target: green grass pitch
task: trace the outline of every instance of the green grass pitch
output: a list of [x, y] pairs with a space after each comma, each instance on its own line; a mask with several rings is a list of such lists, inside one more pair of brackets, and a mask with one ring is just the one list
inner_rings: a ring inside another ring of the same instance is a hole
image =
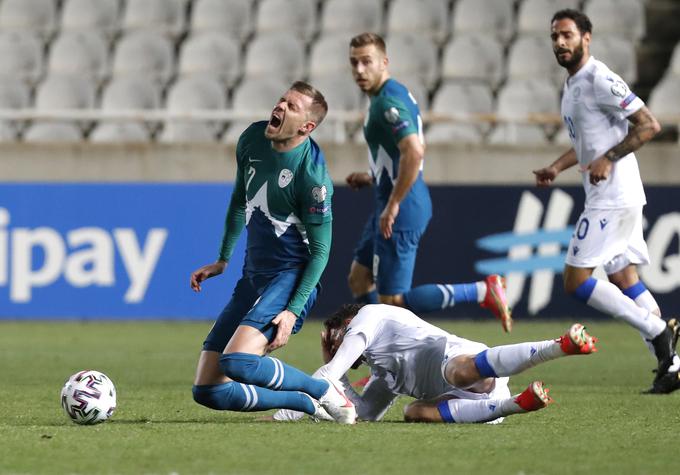
[[[0, 323], [0, 474], [199, 474], [416, 474], [654, 474], [677, 473], [676, 441], [680, 422], [680, 393], [664, 396], [640, 395], [651, 381], [654, 362], [635, 331], [621, 323], [606, 320], [589, 323], [589, 331], [600, 338], [598, 354], [560, 359], [511, 378], [511, 390], [518, 393], [533, 379], [544, 379], [557, 403], [540, 412], [509, 417], [502, 425], [406, 424], [400, 420], [404, 397], [389, 412], [384, 422], [341, 426], [322, 422], [274, 423], [259, 421], [260, 414], [215, 412], [196, 405], [191, 398], [191, 383], [200, 346], [211, 323]], [[60, 406], [59, 393], [66, 377], [81, 369], [97, 369], [111, 376], [118, 390], [118, 409], [111, 421], [97, 426], [80, 427], [67, 420]], [[518, 321], [512, 335], [503, 335], [497, 323], [461, 321], [441, 324], [449, 331], [491, 345], [552, 338], [564, 333], [569, 322], [535, 322]], [[310, 321], [278, 356], [284, 360], [310, 372], [320, 366], [319, 321]]]

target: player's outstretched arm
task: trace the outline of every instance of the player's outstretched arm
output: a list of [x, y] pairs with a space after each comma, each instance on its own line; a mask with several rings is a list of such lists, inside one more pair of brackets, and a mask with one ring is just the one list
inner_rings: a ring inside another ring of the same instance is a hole
[[392, 227], [398, 215], [400, 204], [406, 196], [417, 179], [420, 172], [421, 166], [424, 156], [424, 147], [420, 140], [418, 135], [414, 133], [406, 136], [401, 139], [398, 144], [400, 155], [399, 168], [398, 175], [387, 204], [381, 214], [379, 219], [380, 231], [385, 239], [389, 239], [392, 234]]
[[541, 169], [533, 170], [533, 174], [535, 175], [536, 185], [540, 187], [546, 187], [551, 185], [559, 173], [577, 164], [578, 160], [574, 149], [571, 148], [550, 165]]
[[190, 279], [190, 287], [196, 292], [201, 292], [201, 283], [207, 279], [223, 273], [227, 265], [227, 261], [217, 261], [215, 262], [201, 267], [192, 273]]

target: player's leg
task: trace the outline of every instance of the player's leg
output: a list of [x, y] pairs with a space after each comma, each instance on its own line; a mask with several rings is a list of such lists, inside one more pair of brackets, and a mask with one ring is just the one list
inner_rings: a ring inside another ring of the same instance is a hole
[[415, 401], [407, 405], [404, 409], [404, 417], [407, 422], [434, 422], [457, 423], [499, 423], [506, 416], [534, 411], [546, 407], [552, 400], [548, 395], [548, 389], [544, 387], [542, 382], [538, 381], [532, 382], [525, 391], [514, 396], [510, 395], [506, 378], [496, 380], [496, 388], [485, 397], [476, 399], [467, 399], [450, 396], [446, 396], [433, 401]]
[[661, 317], [661, 310], [655, 298], [640, 279], [635, 265], [629, 264], [622, 269], [608, 274], [609, 281], [615, 285], [628, 297], [635, 302], [638, 306], [647, 310]]
[[376, 226], [375, 221], [375, 214], [372, 214], [365, 226], [360, 239], [354, 251], [354, 258], [351, 265], [348, 277], [348, 284], [353, 297], [357, 303], [373, 304], [378, 303], [378, 299], [377, 292], [374, 280], [373, 267], [374, 239]]

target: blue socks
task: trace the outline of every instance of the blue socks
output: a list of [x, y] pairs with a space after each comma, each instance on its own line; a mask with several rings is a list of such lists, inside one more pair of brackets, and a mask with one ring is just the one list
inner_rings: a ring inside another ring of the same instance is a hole
[[463, 284], [430, 284], [416, 287], [407, 292], [403, 295], [405, 306], [412, 311], [417, 314], [435, 311], [453, 307], [456, 303], [467, 302], [478, 302], [478, 289], [476, 283], [465, 283]]
[[226, 376], [236, 381], [278, 391], [301, 391], [318, 400], [328, 389], [328, 383], [324, 380], [314, 378], [299, 370], [282, 362], [276, 358], [245, 353], [231, 353], [220, 356], [220, 366]]
[[365, 294], [358, 296], [354, 298], [355, 302], [359, 304], [379, 304], [378, 294], [376, 289], [375, 289]]
[[276, 391], [231, 381], [227, 383], [216, 385], [205, 385], [193, 386], [192, 390], [194, 400], [198, 403], [209, 408], [220, 410], [245, 411], [262, 411], [270, 409], [284, 408], [304, 412], [313, 416], [315, 408], [310, 397], [303, 393], [292, 391]]

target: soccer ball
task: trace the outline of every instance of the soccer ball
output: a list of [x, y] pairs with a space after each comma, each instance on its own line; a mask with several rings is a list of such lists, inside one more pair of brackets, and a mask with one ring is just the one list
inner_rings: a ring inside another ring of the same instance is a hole
[[92, 370], [85, 370], [72, 375], [66, 382], [61, 391], [61, 404], [68, 417], [75, 423], [86, 425], [98, 424], [107, 420], [111, 417], [116, 408], [116, 392], [113, 382], [103, 373]]

